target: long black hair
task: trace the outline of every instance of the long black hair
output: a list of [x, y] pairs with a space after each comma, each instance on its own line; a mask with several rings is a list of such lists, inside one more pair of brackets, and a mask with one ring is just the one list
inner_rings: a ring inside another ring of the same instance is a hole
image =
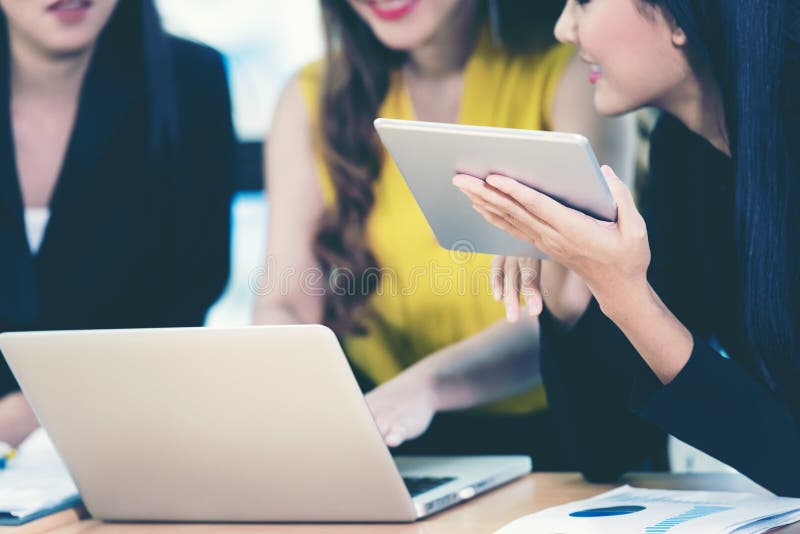
[[688, 57], [695, 68], [711, 74], [721, 90], [728, 139], [735, 172], [735, 215], [739, 264], [742, 275], [747, 340], [772, 387], [779, 389], [800, 408], [800, 250], [800, 78], [800, 0], [640, 0], [644, 3], [661, 7], [688, 36]]
[[[158, 171], [169, 175], [179, 170], [175, 168], [181, 159], [177, 154], [180, 150], [178, 129], [177, 104], [170, 40], [164, 30], [153, 0], [120, 0], [113, 14], [98, 38], [96, 54], [107, 54], [116, 62], [121, 62], [124, 68], [136, 73], [142, 80], [148, 103], [150, 134], [150, 156], [152, 163]], [[7, 21], [0, 9], [0, 64], [3, 75], [9, 74], [10, 52]]]

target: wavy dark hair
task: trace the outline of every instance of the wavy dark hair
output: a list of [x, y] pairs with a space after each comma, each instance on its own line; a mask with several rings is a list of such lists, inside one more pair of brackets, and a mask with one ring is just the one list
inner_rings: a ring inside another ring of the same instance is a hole
[[[167, 176], [177, 171], [180, 147], [178, 131], [177, 105], [170, 40], [163, 28], [153, 0], [119, 0], [114, 12], [98, 38], [95, 56], [101, 55], [135, 73], [142, 80], [148, 101], [150, 130], [150, 157], [155, 168]], [[10, 70], [9, 39], [7, 21], [4, 14], [0, 8], [0, 65], [4, 83], [8, 83]]]
[[688, 36], [688, 55], [695, 68], [712, 74], [721, 91], [728, 137], [735, 173], [737, 242], [740, 271], [743, 275], [743, 294], [748, 342], [769, 382], [800, 408], [800, 347], [797, 340], [800, 327], [800, 196], [800, 66], [800, 0], [641, 0], [645, 5], [661, 7]]
[[[320, 221], [314, 247], [314, 253], [329, 282], [325, 297], [324, 322], [340, 334], [351, 333], [364, 334], [362, 306], [378, 284], [377, 277], [368, 275], [379, 265], [366, 240], [367, 219], [374, 203], [373, 184], [381, 172], [383, 151], [372, 124], [389, 89], [391, 72], [402, 65], [406, 58], [405, 54], [388, 48], [379, 41], [369, 27], [345, 0], [321, 0], [326, 36], [326, 65], [321, 94], [321, 126], [324, 157], [336, 194], [336, 203], [326, 211]], [[494, 32], [511, 54], [540, 50], [554, 43], [553, 28], [562, 4], [561, 0], [478, 0], [478, 10], [492, 22]], [[348, 281], [358, 290], [345, 292], [333, 290], [331, 284], [338, 273], [347, 273]]]

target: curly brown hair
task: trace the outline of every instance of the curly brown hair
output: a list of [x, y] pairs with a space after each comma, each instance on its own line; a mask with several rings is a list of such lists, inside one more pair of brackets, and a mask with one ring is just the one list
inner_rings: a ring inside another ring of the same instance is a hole
[[[326, 39], [325, 67], [321, 95], [321, 128], [324, 161], [328, 168], [336, 198], [320, 219], [313, 252], [328, 280], [324, 309], [324, 323], [340, 334], [364, 334], [363, 313], [365, 302], [376, 289], [378, 278], [366, 275], [378, 267], [378, 263], [366, 240], [367, 221], [374, 202], [373, 184], [381, 173], [383, 150], [372, 124], [389, 90], [391, 73], [402, 66], [407, 55], [384, 46], [346, 0], [321, 0]], [[510, 53], [524, 53], [543, 49], [553, 44], [553, 28], [563, 2], [559, 0], [481, 0], [479, 10], [489, 18], [494, 33]], [[349, 282], [357, 291], [342, 291], [335, 287], [335, 278], [344, 272], [349, 278]]]

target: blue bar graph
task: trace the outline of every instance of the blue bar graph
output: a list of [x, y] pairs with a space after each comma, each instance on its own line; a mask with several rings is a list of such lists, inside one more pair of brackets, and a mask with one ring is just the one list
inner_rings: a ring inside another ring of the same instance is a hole
[[661, 521], [655, 525], [645, 529], [646, 533], [651, 534], [667, 533], [671, 528], [691, 520], [708, 516], [720, 512], [732, 509], [734, 507], [726, 506], [698, 505], [688, 511], [676, 516]]

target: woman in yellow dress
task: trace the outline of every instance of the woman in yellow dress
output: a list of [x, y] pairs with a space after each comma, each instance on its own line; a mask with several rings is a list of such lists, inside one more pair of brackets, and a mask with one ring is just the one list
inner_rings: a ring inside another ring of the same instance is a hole
[[[395, 446], [424, 434], [435, 414], [482, 406], [478, 410], [437, 416], [425, 437], [405, 445], [406, 451], [436, 453], [522, 453], [534, 455], [539, 467], [565, 467], [553, 440], [538, 368], [538, 330], [528, 320], [510, 324], [491, 292], [491, 258], [468, 250], [456, 252], [441, 249], [398, 171], [375, 135], [372, 120], [381, 117], [582, 133], [590, 138], [601, 160], [628, 169], [632, 168], [635, 132], [631, 118], [604, 119], [594, 112], [587, 68], [575, 55], [574, 48], [554, 44], [551, 31], [562, 1], [456, 0], [321, 0], [328, 44], [325, 59], [306, 66], [286, 85], [276, 111], [267, 147], [266, 171], [269, 200], [268, 259], [254, 314], [256, 323], [322, 323], [334, 328], [365, 391], [372, 388], [366, 398], [388, 445]], [[563, 294], [563, 305], [580, 309], [590, 296], [579, 284]]]

